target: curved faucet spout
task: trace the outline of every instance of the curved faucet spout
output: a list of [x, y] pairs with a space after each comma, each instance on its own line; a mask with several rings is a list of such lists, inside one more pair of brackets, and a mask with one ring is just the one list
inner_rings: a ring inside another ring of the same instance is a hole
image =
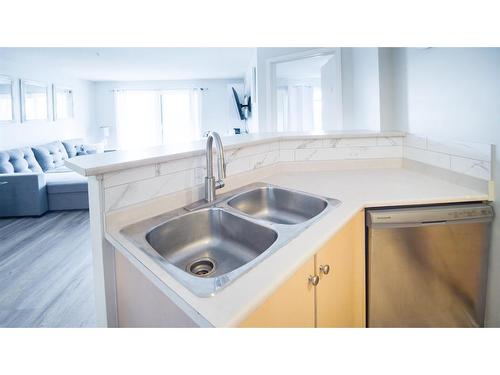
[[[217, 132], [209, 132], [206, 145], [206, 155], [207, 175], [205, 178], [205, 200], [208, 202], [212, 202], [215, 198], [215, 190], [224, 187], [224, 182], [223, 180], [226, 176], [226, 164], [225, 162], [223, 145], [220, 137]], [[215, 179], [213, 171], [213, 160], [212, 149], [214, 141], [215, 141], [217, 156], [217, 180]]]

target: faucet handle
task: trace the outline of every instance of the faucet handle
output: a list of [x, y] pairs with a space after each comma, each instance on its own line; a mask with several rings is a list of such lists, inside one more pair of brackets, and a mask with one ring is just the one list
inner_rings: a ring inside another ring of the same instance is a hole
[[217, 180], [215, 183], [215, 187], [216, 189], [220, 189], [224, 187], [225, 186], [225, 182], [222, 180]]

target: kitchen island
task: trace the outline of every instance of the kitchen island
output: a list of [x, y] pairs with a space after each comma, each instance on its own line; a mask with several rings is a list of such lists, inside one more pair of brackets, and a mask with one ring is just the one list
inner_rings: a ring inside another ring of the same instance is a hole
[[[123, 234], [123, 229], [127, 226], [190, 204], [202, 198], [203, 149], [194, 147], [183, 153], [175, 152], [158, 155], [130, 160], [128, 156], [113, 155], [113, 160], [99, 160], [99, 156], [78, 158], [66, 164], [80, 173], [89, 175], [90, 207], [96, 291], [101, 326], [187, 326], [226, 327], [239, 326], [333, 238], [340, 231], [367, 207], [374, 207], [484, 201], [491, 200], [489, 181], [443, 169], [405, 158], [405, 134], [353, 133], [347, 134], [300, 135], [246, 140], [242, 144], [234, 143], [227, 147], [228, 175], [222, 194], [252, 183], [261, 182], [340, 200], [341, 204], [324, 215], [287, 244], [212, 296], [206, 297], [196, 296], [143, 251], [135, 246]], [[130, 285], [144, 285], [150, 292], [144, 291], [139, 310], [129, 302], [131, 297], [140, 298], [141, 290], [130, 291]], [[167, 302], [160, 307], [153, 305], [160, 298]], [[150, 311], [161, 311], [160, 317]]]

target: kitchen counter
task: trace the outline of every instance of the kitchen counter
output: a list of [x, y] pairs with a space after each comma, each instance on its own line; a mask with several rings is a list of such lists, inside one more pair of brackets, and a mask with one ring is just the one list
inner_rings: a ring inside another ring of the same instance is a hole
[[[159, 163], [163, 163], [184, 158], [205, 155], [206, 139], [201, 141], [179, 144], [151, 147], [139, 150], [117, 151], [105, 153], [87, 155], [66, 160], [65, 165], [84, 176], [91, 176]], [[228, 150], [274, 142], [301, 140], [324, 139], [334, 139], [371, 138], [402, 137], [406, 134], [402, 132], [377, 132], [361, 130], [357, 131], [318, 132], [272, 133], [244, 134], [236, 136], [224, 136], [222, 139], [225, 149]]]
[[[332, 210], [293, 240], [213, 296], [205, 298], [195, 296], [180, 283], [120, 234], [120, 229], [127, 225], [150, 217], [162, 211], [167, 212], [173, 208], [174, 196], [169, 203], [165, 200], [163, 205], [157, 201], [149, 202], [108, 214], [106, 218], [106, 239], [118, 250], [133, 257], [145, 266], [164, 284], [191, 307], [194, 314], [199, 314], [211, 325], [217, 327], [227, 327], [236, 326], [268, 297], [329, 239], [360, 210], [369, 207], [459, 202], [488, 200], [487, 194], [414, 171], [393, 165], [387, 168], [336, 169], [327, 170], [318, 163], [309, 162], [307, 169], [288, 168], [284, 165], [272, 166], [260, 171], [258, 176], [250, 174], [246, 180], [240, 176], [237, 184], [242, 185], [260, 181], [340, 200], [343, 203]], [[238, 186], [230, 183], [225, 192]]]

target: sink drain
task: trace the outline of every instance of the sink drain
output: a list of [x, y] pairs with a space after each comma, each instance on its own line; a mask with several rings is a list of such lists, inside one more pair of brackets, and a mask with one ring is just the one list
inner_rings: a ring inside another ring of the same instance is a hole
[[208, 276], [214, 272], [216, 268], [215, 263], [212, 259], [208, 258], [202, 258], [194, 261], [188, 264], [186, 268], [188, 272], [196, 276], [203, 277]]

